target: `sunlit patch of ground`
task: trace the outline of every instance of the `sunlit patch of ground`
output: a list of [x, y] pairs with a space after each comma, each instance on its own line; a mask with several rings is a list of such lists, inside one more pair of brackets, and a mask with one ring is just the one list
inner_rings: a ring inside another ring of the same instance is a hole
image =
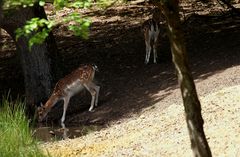
[[[60, 141], [61, 142], [46, 143], [42, 145], [42, 149], [49, 152], [52, 156], [87, 156], [91, 157], [98, 156], [160, 156], [168, 157], [173, 156], [179, 157], [177, 156], [192, 156], [190, 145], [190, 142], [184, 116], [183, 106], [178, 104], [174, 104], [162, 111], [151, 109], [144, 112], [137, 117], [119, 124], [114, 125], [104, 130], [87, 135], [77, 139]], [[240, 125], [239, 113], [240, 109], [240, 85], [237, 86], [227, 87], [201, 98], [202, 110], [203, 117], [205, 121], [204, 128], [213, 156], [223, 156], [230, 157], [240, 156]]]

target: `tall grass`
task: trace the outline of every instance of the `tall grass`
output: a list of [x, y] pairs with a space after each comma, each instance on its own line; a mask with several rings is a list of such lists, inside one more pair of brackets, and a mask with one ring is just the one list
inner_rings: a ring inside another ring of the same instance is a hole
[[10, 101], [9, 97], [3, 97], [2, 101], [0, 105], [0, 156], [3, 157], [43, 157], [45, 156], [38, 147], [37, 145], [37, 141], [32, 137], [32, 133], [29, 124], [29, 122], [24, 112], [25, 108], [23, 107], [25, 106], [24, 102], [19, 99], [14, 102]]

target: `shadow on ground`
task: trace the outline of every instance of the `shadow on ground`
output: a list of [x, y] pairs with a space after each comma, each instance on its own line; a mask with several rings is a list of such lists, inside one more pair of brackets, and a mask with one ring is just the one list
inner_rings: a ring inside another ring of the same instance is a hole
[[[94, 22], [91, 28], [91, 33], [90, 37], [87, 41], [83, 41], [79, 38], [73, 36], [65, 30], [63, 25], [54, 31], [57, 41], [59, 49], [64, 59], [63, 61], [68, 73], [82, 63], [95, 63], [101, 71], [96, 74], [96, 82], [101, 86], [99, 102], [99, 106], [91, 113], [87, 111], [90, 103], [90, 94], [83, 92], [73, 98], [70, 103], [66, 119], [66, 126], [93, 125], [107, 125], [141, 112], [144, 108], [153, 107], [155, 103], [160, 102], [170, 95], [174, 89], [178, 88], [174, 67], [171, 61], [171, 57], [169, 43], [166, 37], [160, 37], [158, 50], [159, 54], [158, 64], [154, 64], [144, 65], [145, 51], [145, 47], [142, 33], [140, 29], [142, 21], [144, 20], [142, 15], [146, 15], [152, 7], [147, 7], [147, 9], [141, 9], [145, 6], [139, 6], [130, 5], [106, 12], [112, 17], [110, 21], [108, 17], [101, 14], [94, 18], [102, 17], [102, 20]], [[240, 64], [240, 46], [239, 42], [240, 38], [240, 17], [232, 17], [227, 14], [220, 17], [191, 15], [183, 25], [191, 68], [195, 79], [200, 81], [205, 79], [230, 67], [235, 66]], [[49, 124], [59, 122], [62, 113], [62, 109], [61, 105], [57, 105], [49, 114]], [[180, 97], [175, 99], [182, 99]]]

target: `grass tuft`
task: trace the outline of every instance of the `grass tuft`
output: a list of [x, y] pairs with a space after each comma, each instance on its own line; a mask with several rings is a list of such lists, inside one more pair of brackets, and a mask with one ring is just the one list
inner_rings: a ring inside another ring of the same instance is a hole
[[29, 121], [26, 116], [25, 113], [25, 103], [19, 99], [15, 100], [14, 102], [10, 100], [9, 96], [5, 96], [0, 103], [0, 151], [1, 157], [45, 157], [45, 156], [38, 147], [37, 142], [32, 136], [31, 127], [30, 129]]

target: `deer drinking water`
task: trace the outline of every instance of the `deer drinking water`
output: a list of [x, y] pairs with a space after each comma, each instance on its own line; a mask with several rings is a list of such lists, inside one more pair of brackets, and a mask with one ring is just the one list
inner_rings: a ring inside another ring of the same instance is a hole
[[152, 18], [151, 18], [143, 23], [142, 28], [143, 34], [144, 32], [144, 36], [146, 48], [145, 64], [148, 64], [149, 62], [151, 51], [153, 50], [154, 63], [157, 63], [157, 44], [158, 38], [160, 31], [160, 24], [163, 24], [162, 20], [163, 22], [162, 16], [163, 16], [158, 8], [155, 8], [153, 11], [153, 13]]
[[94, 105], [97, 106], [100, 87], [94, 84], [93, 81], [95, 73], [96, 70], [97, 72], [97, 68], [95, 65], [85, 64], [87, 65], [82, 65], [77, 69], [63, 78], [59, 80], [56, 84], [52, 94], [48, 100], [43, 106], [39, 107], [37, 111], [38, 115], [38, 121], [41, 122], [44, 120], [48, 113], [51, 109], [58, 101], [62, 100], [64, 101], [63, 110], [63, 114], [61, 120], [61, 124], [64, 125], [65, 118], [66, 114], [66, 112], [70, 98], [85, 88], [90, 92], [92, 97], [91, 104], [89, 111], [92, 111]]

